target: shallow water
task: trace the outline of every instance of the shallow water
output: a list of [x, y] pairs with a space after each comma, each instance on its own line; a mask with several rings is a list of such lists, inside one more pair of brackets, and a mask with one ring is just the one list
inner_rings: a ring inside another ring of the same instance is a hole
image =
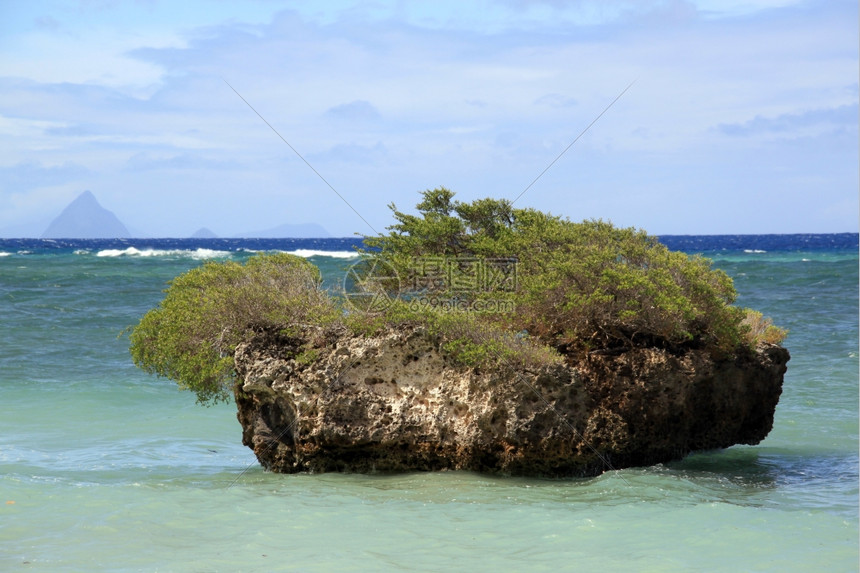
[[[240, 571], [417, 571], [462, 570], [547, 571], [598, 568], [663, 571], [716, 570], [858, 570], [858, 264], [856, 247], [802, 248], [771, 244], [747, 246], [730, 242], [727, 251], [709, 244], [701, 248], [735, 279], [742, 305], [757, 308], [792, 331], [785, 343], [792, 355], [772, 434], [761, 444], [698, 454], [673, 464], [610, 472], [592, 479], [549, 480], [491, 477], [464, 472], [419, 473], [402, 475], [279, 475], [262, 472], [249, 449], [243, 447], [233, 404], [204, 408], [168, 381], [146, 376], [132, 367], [121, 331], [159, 301], [166, 281], [207, 258], [240, 258], [261, 248], [349, 251], [343, 244], [221, 245], [208, 243], [75, 245], [12, 244], [0, 240], [0, 295], [0, 387], [4, 396], [0, 427], [0, 570]], [[333, 285], [350, 259], [313, 256]], [[130, 249], [161, 253], [97, 256], [102, 251]]]

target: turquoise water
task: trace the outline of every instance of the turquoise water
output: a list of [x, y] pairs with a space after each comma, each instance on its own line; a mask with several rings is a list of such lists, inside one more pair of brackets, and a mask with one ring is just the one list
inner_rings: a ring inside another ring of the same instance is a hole
[[[78, 247], [45, 248], [0, 242], [0, 285], [0, 389], [4, 395], [0, 423], [0, 570], [23, 571], [373, 571], [542, 571], [600, 569], [631, 571], [750, 570], [775, 571], [856, 571], [858, 567], [858, 257], [855, 249], [738, 249], [706, 252], [735, 279], [741, 304], [759, 309], [792, 331], [785, 343], [792, 355], [773, 431], [761, 445], [701, 453], [673, 464], [611, 472], [592, 479], [547, 480], [501, 478], [461, 472], [376, 476], [331, 474], [286, 476], [262, 472], [250, 450], [241, 445], [241, 433], [232, 404], [203, 409], [171, 382], [142, 374], [130, 364], [126, 340], [117, 335], [159, 301], [166, 281], [209, 257], [242, 259], [248, 253], [236, 247], [190, 244], [171, 249]], [[312, 255], [332, 285], [349, 259]]]

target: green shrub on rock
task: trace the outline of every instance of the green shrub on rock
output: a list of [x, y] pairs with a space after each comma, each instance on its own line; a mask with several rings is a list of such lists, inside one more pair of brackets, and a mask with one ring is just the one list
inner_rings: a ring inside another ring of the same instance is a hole
[[164, 299], [158, 307], [148, 312], [132, 330], [130, 335], [132, 360], [144, 371], [173, 379], [183, 388], [196, 392], [199, 403], [212, 403], [225, 400], [230, 396], [233, 368], [233, 354], [236, 346], [262, 328], [288, 329], [293, 325], [329, 323], [339, 316], [339, 311], [325, 292], [320, 287], [320, 276], [317, 267], [299, 257], [283, 253], [252, 256], [244, 265], [233, 262], [210, 262], [179, 276], [171, 282]]
[[750, 309], [744, 309], [745, 315], [741, 324], [744, 329], [744, 336], [747, 343], [752, 347], [754, 347], [761, 343], [770, 344], [781, 344], [788, 334], [788, 330], [775, 326], [769, 317], [764, 317], [761, 312]]
[[733, 306], [736, 295], [731, 279], [705, 258], [672, 251], [643, 231], [594, 220], [577, 223], [532, 209], [515, 209], [509, 201], [486, 198], [468, 203], [456, 202], [452, 191], [442, 188], [425, 191], [415, 214], [402, 213], [390, 204], [396, 221], [385, 236], [365, 237], [362, 253], [371, 263], [353, 266], [354, 283], [367, 287], [391, 303], [368, 312], [322, 290], [318, 269], [306, 260], [286, 254], [252, 256], [246, 263], [209, 263], [173, 279], [160, 306], [148, 312], [131, 331], [131, 353], [135, 364], [148, 372], [173, 379], [204, 403], [228, 399], [233, 377], [235, 347], [261, 330], [276, 330], [296, 339], [295, 357], [299, 364], [309, 364], [319, 358], [318, 343], [302, 340], [302, 329], [334, 326], [355, 336], [370, 336], [392, 328], [417, 328], [436, 338], [446, 355], [459, 364], [472, 368], [539, 369], [591, 352], [620, 352], [633, 347], [654, 346], [681, 353], [691, 348], [704, 348], [721, 358], [762, 343], [779, 344], [786, 334], [759, 313]]
[[366, 255], [382, 257], [408, 285], [421, 261], [431, 257], [473, 261], [509, 258], [516, 261], [516, 291], [453, 291], [450, 284], [422, 284], [422, 296], [432, 292], [438, 301], [453, 296], [471, 302], [500, 297], [512, 301], [513, 312], [475, 316], [474, 320], [494, 322], [513, 332], [523, 331], [565, 354], [588, 350], [653, 345], [679, 350], [691, 346], [711, 348], [715, 353], [729, 353], [744, 341], [744, 311], [732, 305], [736, 296], [732, 281], [724, 272], [711, 268], [710, 260], [670, 250], [642, 230], [619, 228], [598, 219], [579, 223], [532, 209], [516, 209], [506, 200], [482, 199], [469, 203], [455, 202], [453, 192], [441, 188], [423, 192], [417, 215], [404, 213], [391, 206], [396, 221], [387, 236], [365, 237]]

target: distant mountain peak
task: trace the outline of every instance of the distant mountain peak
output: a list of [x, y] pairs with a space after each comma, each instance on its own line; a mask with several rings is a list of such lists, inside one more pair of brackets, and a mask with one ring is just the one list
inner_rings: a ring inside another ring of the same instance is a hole
[[70, 203], [65, 208], [50, 224], [43, 234], [41, 238], [127, 238], [131, 235], [125, 225], [110, 211], [101, 206], [92, 192], [87, 189]]

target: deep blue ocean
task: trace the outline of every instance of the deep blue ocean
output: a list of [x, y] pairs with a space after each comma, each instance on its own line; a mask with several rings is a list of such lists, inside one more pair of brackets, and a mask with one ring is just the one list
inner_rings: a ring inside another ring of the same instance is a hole
[[132, 365], [123, 331], [161, 300], [168, 280], [208, 260], [243, 260], [257, 251], [286, 251], [305, 256], [320, 267], [327, 285], [339, 285], [360, 239], [234, 239], [0, 240], [0, 571], [568, 571], [592, 569], [630, 571], [858, 571], [858, 550], [858, 234], [816, 235], [670, 236], [660, 238], [671, 248], [705, 255], [734, 279], [740, 305], [758, 309], [791, 332], [784, 343], [792, 354], [772, 433], [762, 444], [699, 453], [671, 464], [609, 472], [595, 478], [556, 480], [493, 477], [465, 472], [418, 473], [399, 475], [281, 475], [264, 472], [244, 445], [232, 403], [205, 408], [170, 381], [146, 375]]

